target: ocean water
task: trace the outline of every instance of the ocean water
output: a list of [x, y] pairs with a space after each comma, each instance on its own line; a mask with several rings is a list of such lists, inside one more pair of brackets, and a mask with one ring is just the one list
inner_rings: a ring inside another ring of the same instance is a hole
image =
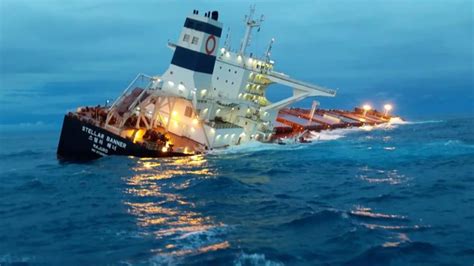
[[144, 159], [128, 157], [108, 157], [84, 164], [59, 163], [54, 155], [60, 131], [39, 125], [21, 125], [20, 129], [2, 128], [0, 139], [0, 265], [288, 265], [473, 265], [474, 256], [474, 118], [415, 122], [375, 128], [341, 130], [314, 135], [314, 140], [311, 144], [277, 145], [255, 143], [224, 151], [216, 151], [209, 155], [175, 159]]

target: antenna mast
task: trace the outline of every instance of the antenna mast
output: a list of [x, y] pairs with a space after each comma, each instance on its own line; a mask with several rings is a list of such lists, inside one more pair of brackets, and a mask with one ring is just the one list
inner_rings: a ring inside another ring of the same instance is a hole
[[241, 45], [239, 53], [244, 56], [246, 48], [248, 47], [251, 36], [251, 32], [254, 27], [259, 27], [263, 21], [264, 19], [263, 15], [257, 20], [253, 20], [253, 16], [255, 11], [255, 5], [251, 5], [250, 8], [250, 12], [248, 16], [245, 16], [246, 31], [243, 39]]
[[227, 50], [230, 50], [231, 36], [231, 30], [229, 26], [228, 28], [224, 44], [224, 48]]
[[267, 63], [268, 62], [270, 61], [271, 53], [272, 46], [275, 40], [273, 37], [270, 41], [270, 42], [264, 56]]

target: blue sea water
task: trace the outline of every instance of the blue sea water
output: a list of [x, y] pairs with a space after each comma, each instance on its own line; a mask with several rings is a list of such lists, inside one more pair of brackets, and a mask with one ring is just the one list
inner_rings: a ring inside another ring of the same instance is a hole
[[474, 259], [474, 118], [437, 121], [414, 122], [369, 130], [342, 130], [321, 134], [310, 144], [288, 145], [253, 144], [207, 155], [186, 158], [146, 159], [127, 157], [108, 157], [84, 164], [59, 163], [54, 155], [60, 131], [23, 125], [20, 129], [2, 129], [0, 139], [0, 265], [166, 265], [170, 264], [199, 265], [473, 265]]

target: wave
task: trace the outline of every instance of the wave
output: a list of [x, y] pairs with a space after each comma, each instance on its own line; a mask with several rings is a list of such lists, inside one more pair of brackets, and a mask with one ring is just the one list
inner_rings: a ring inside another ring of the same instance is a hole
[[9, 254], [2, 254], [4, 255], [0, 255], [0, 265], [28, 265], [32, 262], [34, 261], [34, 257], [24, 256], [20, 256]]
[[317, 224], [335, 221], [336, 220], [344, 218], [344, 214], [339, 211], [333, 210], [324, 210], [322, 211], [305, 215], [303, 217], [297, 218], [289, 222], [282, 224], [283, 226], [288, 227], [299, 228], [312, 225]]
[[389, 124], [382, 124], [373, 126], [367, 125], [360, 127], [345, 128], [341, 129], [325, 130], [320, 132], [310, 131], [311, 136], [308, 140], [315, 141], [330, 141], [335, 140], [346, 137], [351, 134], [367, 131], [379, 130], [392, 129], [396, 127], [396, 124], [392, 124], [388, 123]]
[[335, 140], [346, 137], [347, 135], [359, 132], [366, 131], [367, 129], [368, 128], [355, 127], [353, 128], [347, 128], [341, 129], [327, 130], [319, 132], [317, 132], [311, 131], [310, 133], [312, 137], [308, 139], [310, 140], [315, 141], [328, 141]]
[[[223, 194], [235, 194], [235, 195], [248, 193], [255, 190], [257, 188], [252, 187], [251, 184], [244, 182], [238, 178], [232, 177], [222, 177], [204, 178], [192, 183], [188, 186], [186, 190], [182, 191], [183, 194], [196, 196], [204, 198], [216, 196]], [[213, 191], [212, 196], [208, 191]], [[213, 202], [217, 204], [219, 202]]]
[[446, 121], [443, 120], [427, 120], [423, 121], [402, 121], [398, 123], [400, 124], [404, 124], [408, 125], [417, 124], [427, 124], [438, 123], [442, 123]]
[[312, 131], [310, 132], [311, 138], [310, 136], [309, 140], [314, 141], [325, 141], [336, 140], [345, 137], [346, 132], [350, 133], [347, 131], [343, 131], [343, 129], [335, 129], [337, 130], [329, 131], [316, 132]]
[[373, 197], [363, 196], [358, 198], [358, 200], [363, 201], [367, 203], [378, 203], [390, 201], [399, 201], [408, 198], [403, 196], [391, 194], [381, 194]]
[[161, 252], [149, 259], [148, 264], [157, 265], [165, 265], [188, 264], [184, 261], [191, 257], [207, 254], [213, 252], [229, 249], [230, 245], [228, 241], [221, 240], [221, 235], [226, 231], [224, 226], [215, 226], [207, 229], [188, 232], [176, 237], [168, 244], [165, 247]]
[[33, 179], [28, 181], [14, 188], [15, 191], [25, 193], [32, 193], [36, 192], [41, 193], [52, 193], [57, 191], [57, 188], [53, 185], [47, 184], [43, 182], [36, 178]]
[[449, 148], [474, 148], [474, 144], [470, 144], [465, 142], [461, 140], [455, 139], [449, 139], [447, 140], [437, 141], [424, 144], [428, 147], [433, 146], [435, 147], [438, 146]]
[[406, 216], [391, 214], [378, 213], [374, 212], [369, 208], [358, 207], [354, 210], [349, 211], [349, 215], [350, 215], [357, 218], [364, 219], [387, 220], [405, 220], [409, 219]]
[[42, 155], [45, 153], [41, 152], [32, 150], [24, 150], [20, 151], [16, 151], [7, 153], [0, 154], [0, 158], [9, 158], [26, 157], [33, 157]]
[[265, 254], [253, 253], [254, 254], [241, 253], [238, 258], [237, 257], [234, 261], [234, 265], [236, 266], [249, 265], [259, 265], [272, 266], [276, 266], [285, 265], [282, 263], [277, 261], [273, 261], [266, 258]]
[[20, 129], [24, 130], [35, 129], [33, 130], [46, 129], [57, 129], [59, 125], [54, 123], [46, 123], [42, 121], [37, 121], [33, 122], [26, 122], [11, 124], [0, 124], [0, 131], [3, 130], [16, 130], [16, 131]]
[[389, 124], [396, 125], [402, 125], [407, 123], [408, 122], [404, 120], [399, 117], [392, 117], [389, 122]]
[[[361, 254], [344, 263], [344, 265], [392, 265], [392, 262], [399, 261], [403, 257], [404, 260], [406, 260], [406, 256], [412, 255], [432, 255], [439, 249], [431, 243], [425, 242], [406, 242], [404, 243], [400, 243], [394, 246], [378, 246], [372, 247], [368, 249]], [[435, 259], [427, 256], [425, 260]]]
[[423, 231], [431, 228], [431, 226], [427, 225], [411, 225], [413, 226], [407, 225], [387, 225], [375, 224], [361, 223], [361, 225], [369, 229], [375, 230], [379, 229], [380, 230], [384, 230], [402, 232]]
[[283, 150], [292, 150], [299, 149], [303, 148], [304, 144], [296, 143], [289, 145], [280, 145], [276, 143], [264, 143], [257, 141], [253, 140], [246, 143], [234, 146], [230, 146], [225, 149], [216, 149], [209, 152], [208, 154], [213, 155], [233, 154], [248, 153], [258, 152], [262, 151]]

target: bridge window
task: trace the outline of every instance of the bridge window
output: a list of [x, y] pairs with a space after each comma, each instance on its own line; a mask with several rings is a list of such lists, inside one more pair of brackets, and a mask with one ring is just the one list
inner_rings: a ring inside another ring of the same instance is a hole
[[184, 34], [183, 41], [184, 42], [189, 42], [190, 36], [189, 34]]

